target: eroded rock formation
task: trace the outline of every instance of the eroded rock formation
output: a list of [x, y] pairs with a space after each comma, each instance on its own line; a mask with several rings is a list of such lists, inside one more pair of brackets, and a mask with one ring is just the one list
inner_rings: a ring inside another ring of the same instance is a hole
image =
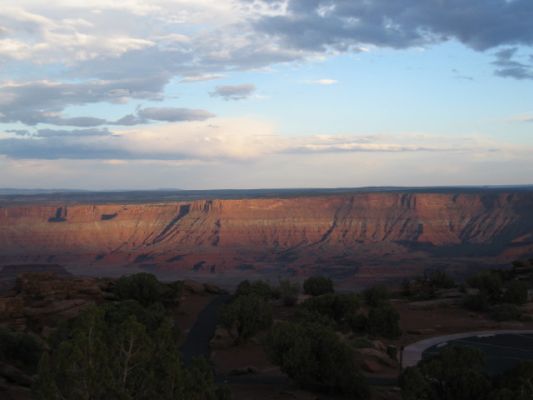
[[17, 263], [50, 262], [71, 265], [85, 264], [94, 266], [125, 265], [218, 272], [232, 269], [285, 268], [301, 269], [307, 266], [341, 267], [352, 268], [370, 263], [379, 264], [376, 260], [408, 260], [429, 257], [442, 259], [477, 258], [489, 257], [493, 260], [507, 260], [533, 254], [533, 192], [499, 193], [408, 193], [390, 192], [269, 199], [212, 200], [140, 205], [118, 204], [99, 205], [77, 204], [6, 206], [0, 209], [0, 264]]

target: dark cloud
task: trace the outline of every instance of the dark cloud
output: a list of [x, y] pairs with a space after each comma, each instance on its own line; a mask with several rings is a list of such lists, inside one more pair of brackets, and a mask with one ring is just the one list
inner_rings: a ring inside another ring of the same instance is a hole
[[128, 152], [115, 146], [110, 146], [108, 142], [104, 141], [87, 142], [81, 141], [79, 137], [70, 140], [66, 137], [61, 137], [51, 136], [38, 139], [24, 139], [18, 138], [0, 139], [0, 153], [11, 158], [18, 159], [41, 159], [45, 160], [64, 159], [113, 159], [117, 158], [126, 159], [131, 158]]
[[[329, 0], [287, 0], [287, 15], [265, 16], [256, 22], [256, 28], [279, 38], [286, 44], [298, 48], [320, 51], [330, 48], [345, 50], [362, 45], [374, 45], [382, 47], [405, 48], [443, 41], [453, 38], [476, 50], [485, 50], [503, 45], [518, 44], [529, 46], [533, 44], [533, 3], [529, 0], [471, 0], [467, 2], [463, 0]], [[277, 1], [264, 1], [269, 4]]]
[[63, 126], [93, 127], [105, 124], [105, 120], [98, 118], [84, 116], [80, 117], [65, 118], [60, 113], [68, 106], [102, 102], [121, 103], [131, 98], [151, 100], [158, 100], [162, 99], [161, 90], [168, 81], [160, 77], [147, 77], [136, 79], [104, 80], [95, 80], [79, 83], [73, 83], [42, 81], [22, 83], [8, 83], [0, 86], [2, 97], [0, 97], [0, 122], [21, 122], [27, 125], [35, 125], [39, 123], [46, 123]]
[[215, 97], [221, 97], [225, 100], [240, 100], [245, 99], [251, 96], [255, 92], [256, 88], [253, 84], [240, 84], [242, 85], [237, 85], [217, 86], [214, 91], [210, 92], [210, 96]]
[[503, 77], [509, 77], [521, 80], [526, 79], [533, 79], [533, 56], [530, 56], [530, 62], [528, 63], [517, 61], [517, 48], [507, 48], [501, 50], [496, 53], [496, 58], [493, 64], [497, 67], [496, 74]]
[[109, 136], [113, 134], [107, 129], [90, 129], [68, 130], [42, 129], [40, 129], [32, 136], [45, 138], [56, 137], [86, 137], [105, 136]]
[[152, 107], [138, 110], [138, 116], [142, 119], [171, 122], [190, 121], [202, 121], [214, 117], [215, 115], [205, 110], [197, 109], [163, 107], [161, 108]]
[[191, 121], [203, 121], [215, 117], [215, 115], [205, 110], [199, 109], [177, 108], [171, 107], [151, 107], [147, 108], [139, 108], [135, 114], [129, 114], [110, 124], [115, 125], [129, 126], [145, 124], [151, 121], [178, 122]]

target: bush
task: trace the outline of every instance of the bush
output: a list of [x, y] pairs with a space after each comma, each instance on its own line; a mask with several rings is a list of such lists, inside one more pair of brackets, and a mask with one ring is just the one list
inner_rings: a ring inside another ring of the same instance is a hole
[[153, 274], [145, 273], [139, 273], [121, 277], [116, 283], [113, 289], [113, 293], [115, 293], [120, 300], [135, 300], [145, 306], [161, 301], [165, 290], [164, 286], [161, 284]]
[[356, 314], [359, 308], [359, 297], [355, 294], [340, 294], [330, 293], [310, 298], [301, 304], [302, 308], [314, 314], [320, 314], [332, 320], [339, 325], [344, 325]]
[[252, 295], [260, 297], [265, 300], [269, 300], [278, 296], [275, 290], [271, 287], [269, 283], [259, 280], [252, 282], [245, 280], [240, 283], [237, 288], [235, 294], [236, 297], [243, 296], [248, 296]]
[[436, 292], [435, 288], [430, 283], [423, 278], [418, 278], [414, 280], [404, 280], [402, 287], [402, 294], [412, 300], [418, 301], [422, 301], [434, 299], [436, 296]]
[[522, 315], [521, 311], [516, 305], [512, 304], [503, 304], [499, 305], [495, 305], [491, 311], [491, 318], [497, 321], [501, 321], [520, 320]]
[[367, 289], [362, 293], [365, 299], [366, 304], [373, 307], [377, 306], [383, 303], [388, 301], [390, 297], [390, 293], [387, 287], [382, 285], [378, 285]]
[[428, 279], [430, 284], [434, 287], [440, 289], [447, 289], [454, 288], [456, 285], [454, 279], [445, 272], [444, 271], [436, 270], [428, 274]]
[[464, 298], [463, 302], [463, 306], [467, 309], [472, 311], [483, 312], [488, 310], [489, 306], [489, 299], [487, 294], [481, 292], [474, 295], [468, 295]]
[[503, 287], [503, 282], [501, 276], [497, 273], [493, 271], [483, 271], [469, 278], [467, 282], [471, 287], [476, 288], [487, 295], [490, 301], [494, 301], [496, 302], [500, 300]]
[[272, 312], [270, 304], [261, 297], [256, 295], [244, 295], [236, 298], [229, 304], [223, 307], [221, 314], [221, 323], [229, 330], [236, 329], [239, 341], [245, 341], [260, 331], [269, 328], [272, 323]]
[[36, 370], [37, 365], [43, 351], [43, 347], [37, 339], [33, 335], [17, 332], [13, 332], [3, 328], [0, 328], [0, 361], [9, 364], [26, 372], [26, 373], [33, 374]]
[[327, 315], [314, 311], [308, 309], [303, 307], [298, 307], [294, 316], [294, 320], [299, 323], [306, 324], [304, 323], [316, 324], [333, 329], [337, 329], [337, 322]]
[[320, 276], [312, 277], [305, 280], [303, 286], [305, 294], [308, 294], [313, 296], [317, 296], [329, 293], [334, 293], [334, 288], [332, 280], [328, 278]]
[[415, 367], [405, 369], [400, 378], [400, 385], [402, 389], [402, 399], [408, 400], [486, 400], [491, 390], [491, 383], [484, 373], [485, 363], [483, 355], [479, 350], [457, 347], [447, 347], [435, 356], [430, 358], [424, 359]]
[[519, 281], [511, 281], [506, 285], [506, 289], [503, 295], [503, 300], [505, 303], [509, 303], [517, 305], [521, 305], [526, 303], [528, 299], [528, 286], [525, 282]]
[[522, 362], [498, 377], [495, 381], [496, 391], [490, 399], [493, 400], [528, 400], [533, 398], [533, 362], [529, 361], [530, 362]]
[[393, 339], [398, 337], [402, 334], [399, 326], [400, 314], [389, 304], [383, 304], [377, 307], [374, 307], [369, 310], [367, 324], [367, 331], [370, 335]]
[[353, 353], [350, 347], [340, 341], [335, 332], [320, 325], [308, 324], [303, 325], [286, 322], [282, 322], [274, 326], [266, 341], [266, 350], [272, 362], [280, 367], [282, 371], [304, 388], [328, 392], [335, 392], [350, 395], [354, 398], [365, 399], [368, 394], [367, 385], [354, 361]]
[[357, 337], [359, 338], [355, 338], [351, 343], [353, 348], [357, 349], [366, 348], [371, 348], [373, 347], [373, 343], [368, 338], [362, 337]]
[[368, 319], [366, 315], [362, 314], [356, 314], [358, 315], [354, 315], [348, 319], [348, 323], [350, 327], [351, 330], [355, 333], [366, 333], [367, 328], [368, 324]]
[[278, 290], [279, 295], [282, 301], [285, 306], [294, 306], [298, 300], [298, 296], [300, 292], [300, 287], [297, 283], [293, 283], [287, 279], [285, 280], [280, 280]]

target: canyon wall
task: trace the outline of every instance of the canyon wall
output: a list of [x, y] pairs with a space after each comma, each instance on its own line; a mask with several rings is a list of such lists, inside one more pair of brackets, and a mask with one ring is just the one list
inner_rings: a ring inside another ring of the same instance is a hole
[[409, 193], [389, 192], [268, 199], [208, 200], [155, 204], [62, 204], [6, 205], [0, 208], [0, 264], [43, 262], [90, 266], [95, 268], [115, 265], [133, 265], [145, 268], [172, 269], [214, 272], [268, 268], [289, 268], [296, 271], [312, 268], [343, 267], [347, 269], [394, 260], [408, 261], [430, 259], [445, 262], [449, 260], [488, 259], [503, 263], [518, 257], [530, 257], [533, 253], [533, 192], [501, 193]]

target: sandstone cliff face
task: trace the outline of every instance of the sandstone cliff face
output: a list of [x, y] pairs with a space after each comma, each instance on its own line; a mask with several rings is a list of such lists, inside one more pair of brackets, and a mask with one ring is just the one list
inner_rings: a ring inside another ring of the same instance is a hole
[[472, 256], [511, 257], [527, 256], [533, 253], [533, 193], [517, 193], [456, 194], [380, 193], [271, 199], [217, 200], [135, 205], [50, 205], [8, 206], [0, 209], [0, 263], [29, 262], [48, 262], [72, 264], [111, 265], [138, 264], [170, 268], [218, 271], [236, 268], [253, 268], [259, 264], [303, 265], [317, 263], [331, 264], [333, 258], [344, 265], [369, 257], [422, 254], [452, 257]]

